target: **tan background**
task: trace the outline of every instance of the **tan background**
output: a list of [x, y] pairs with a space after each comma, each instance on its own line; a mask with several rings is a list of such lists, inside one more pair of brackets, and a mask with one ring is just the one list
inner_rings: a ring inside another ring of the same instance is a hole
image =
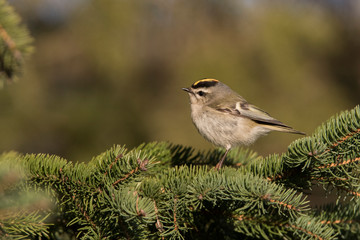
[[[56, 154], [73, 161], [86, 161], [115, 144], [126, 144], [129, 148], [150, 141], [168, 141], [178, 144], [190, 145], [202, 150], [213, 148], [197, 132], [191, 121], [188, 97], [181, 89], [204, 77], [217, 78], [231, 87], [252, 103], [269, 112], [272, 116], [297, 129], [311, 134], [317, 126], [339, 111], [352, 108], [359, 103], [360, 77], [360, 5], [353, 1], [295, 1], [271, 1], [271, 5], [263, 1], [179, 1], [124, 1], [106, 0], [80, 1], [39, 0], [35, 1], [15, 0], [10, 2], [22, 17], [35, 40], [36, 51], [28, 61], [22, 77], [18, 82], [0, 91], [0, 151], [41, 152]], [[263, 155], [285, 152], [288, 144], [299, 136], [281, 133], [272, 133], [256, 142], [252, 148]]]

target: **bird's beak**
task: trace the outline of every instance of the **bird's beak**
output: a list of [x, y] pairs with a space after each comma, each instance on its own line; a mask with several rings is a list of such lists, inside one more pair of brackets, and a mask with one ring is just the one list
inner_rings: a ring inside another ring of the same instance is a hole
[[190, 90], [192, 89], [187, 88], [183, 88], [181, 89], [189, 93], [194, 93]]

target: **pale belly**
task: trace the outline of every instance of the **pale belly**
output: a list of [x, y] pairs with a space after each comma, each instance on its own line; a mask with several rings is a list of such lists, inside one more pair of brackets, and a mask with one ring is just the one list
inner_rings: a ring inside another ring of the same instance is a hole
[[220, 146], [225, 148], [229, 148], [240, 145], [248, 145], [252, 143], [260, 136], [266, 134], [268, 130], [258, 126], [259, 125], [247, 118], [224, 113], [220, 112], [210, 111], [203, 111], [201, 115], [196, 115], [192, 112], [192, 117], [193, 121], [199, 132], [203, 137], [215, 145]]

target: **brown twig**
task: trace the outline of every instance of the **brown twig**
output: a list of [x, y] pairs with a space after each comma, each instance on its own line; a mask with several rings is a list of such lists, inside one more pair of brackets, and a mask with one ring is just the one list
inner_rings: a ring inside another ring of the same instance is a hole
[[139, 167], [136, 167], [136, 168], [132, 170], [128, 173], [122, 178], [119, 179], [112, 184], [114, 186], [121, 182], [125, 180], [135, 173], [139, 170]]
[[146, 214], [144, 210], [142, 209], [139, 210], [138, 203], [139, 205], [139, 196], [136, 192], [137, 199], [136, 200], [136, 211], [138, 216], [146, 216]]
[[297, 208], [292, 205], [286, 203], [273, 199], [271, 199], [269, 195], [265, 195], [264, 197], [263, 195], [263, 199], [267, 200], [273, 203], [278, 204], [285, 207], [286, 208], [297, 211], [301, 211], [301, 210]]
[[324, 220], [320, 222], [323, 224], [331, 225], [336, 224], [346, 223], [350, 224], [354, 222], [355, 221], [351, 220], [346, 221], [342, 220], [328, 221]]
[[323, 240], [325, 239], [316, 234], [310, 231], [303, 228], [297, 226], [293, 224], [285, 224], [284, 227], [291, 228], [301, 231], [315, 238], [316, 239]]
[[[116, 164], [118, 160], [120, 160], [123, 156], [124, 155], [120, 154], [116, 156], [114, 160], [109, 166], [109, 172], [112, 168], [114, 164], [115, 165]], [[107, 171], [103, 174], [106, 175], [108, 174], [108, 171]]]
[[8, 47], [12, 53], [14, 58], [18, 61], [20, 61], [22, 58], [21, 52], [17, 49], [17, 47], [15, 43], [8, 33], [3, 27], [0, 23], [0, 36]]
[[345, 136], [341, 138], [336, 142], [331, 145], [332, 148], [337, 146], [349, 138], [357, 133], [359, 133], [360, 132], [360, 128], [358, 129], [353, 132], [352, 132]]
[[175, 228], [174, 228], [177, 232], [178, 228], [178, 227], [176, 215], [176, 210], [177, 196], [175, 196], [174, 201], [174, 209], [173, 210], [174, 214], [173, 212], [174, 218], [174, 224]]
[[297, 226], [293, 224], [287, 224], [265, 221], [260, 221], [259, 219], [248, 217], [244, 215], [233, 215], [232, 217], [240, 221], [246, 221], [246, 220], [250, 221], [254, 221], [266, 223], [268, 224], [282, 226], [288, 228], [292, 228], [303, 232], [309, 235], [310, 235], [315, 238], [321, 240], [323, 240], [323, 238], [312, 232], [303, 228]]
[[143, 171], [147, 171], [147, 169], [146, 167], [149, 162], [149, 160], [147, 159], [143, 160], [139, 159], [137, 159], [138, 165], [135, 169], [132, 170], [123, 177], [119, 179], [112, 184], [114, 186], [121, 182], [125, 180], [134, 174], [139, 171], [139, 169]]
[[90, 223], [94, 230], [96, 230], [96, 226], [97, 227], [93, 221], [92, 221], [90, 217], [81, 205], [76, 197], [76, 193], [74, 193], [73, 198], [72, 196], [74, 203], [75, 201], [75, 204], [85, 218], [88, 223]]
[[330, 168], [344, 165], [350, 164], [354, 162], [360, 161], [360, 157], [353, 159], [349, 159], [342, 162], [333, 163], [329, 164], [316, 167], [318, 169]]
[[158, 210], [155, 200], [153, 201], [154, 203], [154, 209], [155, 211], [156, 221], [155, 225], [158, 230], [160, 233], [164, 232], [164, 230], [163, 225], [159, 219], [158, 214]]

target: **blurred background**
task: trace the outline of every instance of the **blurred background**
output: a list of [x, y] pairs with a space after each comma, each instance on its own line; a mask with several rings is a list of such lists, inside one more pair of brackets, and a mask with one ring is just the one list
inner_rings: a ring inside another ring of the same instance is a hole
[[[73, 161], [86, 161], [115, 144], [125, 144], [130, 148], [149, 141], [169, 141], [173, 143], [193, 146], [198, 149], [211, 149], [212, 145], [204, 140], [197, 132], [191, 121], [188, 97], [181, 89], [204, 77], [220, 79], [252, 103], [267, 111], [274, 117], [298, 130], [311, 134], [323, 122], [340, 111], [353, 108], [360, 101], [360, 2], [348, 0], [308, 1], [277, 0], [272, 2], [257, 0], [204, 0], [192, 1], [170, 0], [135, 1], [103, 0], [11, 0], [10, 3], [20, 15], [34, 38], [35, 51], [27, 63], [21, 80], [0, 91], [0, 152], [14, 150], [26, 153], [47, 153], [56, 154]], [[263, 155], [285, 152], [289, 144], [299, 136], [282, 133], [271, 133], [255, 143], [251, 148]]]

